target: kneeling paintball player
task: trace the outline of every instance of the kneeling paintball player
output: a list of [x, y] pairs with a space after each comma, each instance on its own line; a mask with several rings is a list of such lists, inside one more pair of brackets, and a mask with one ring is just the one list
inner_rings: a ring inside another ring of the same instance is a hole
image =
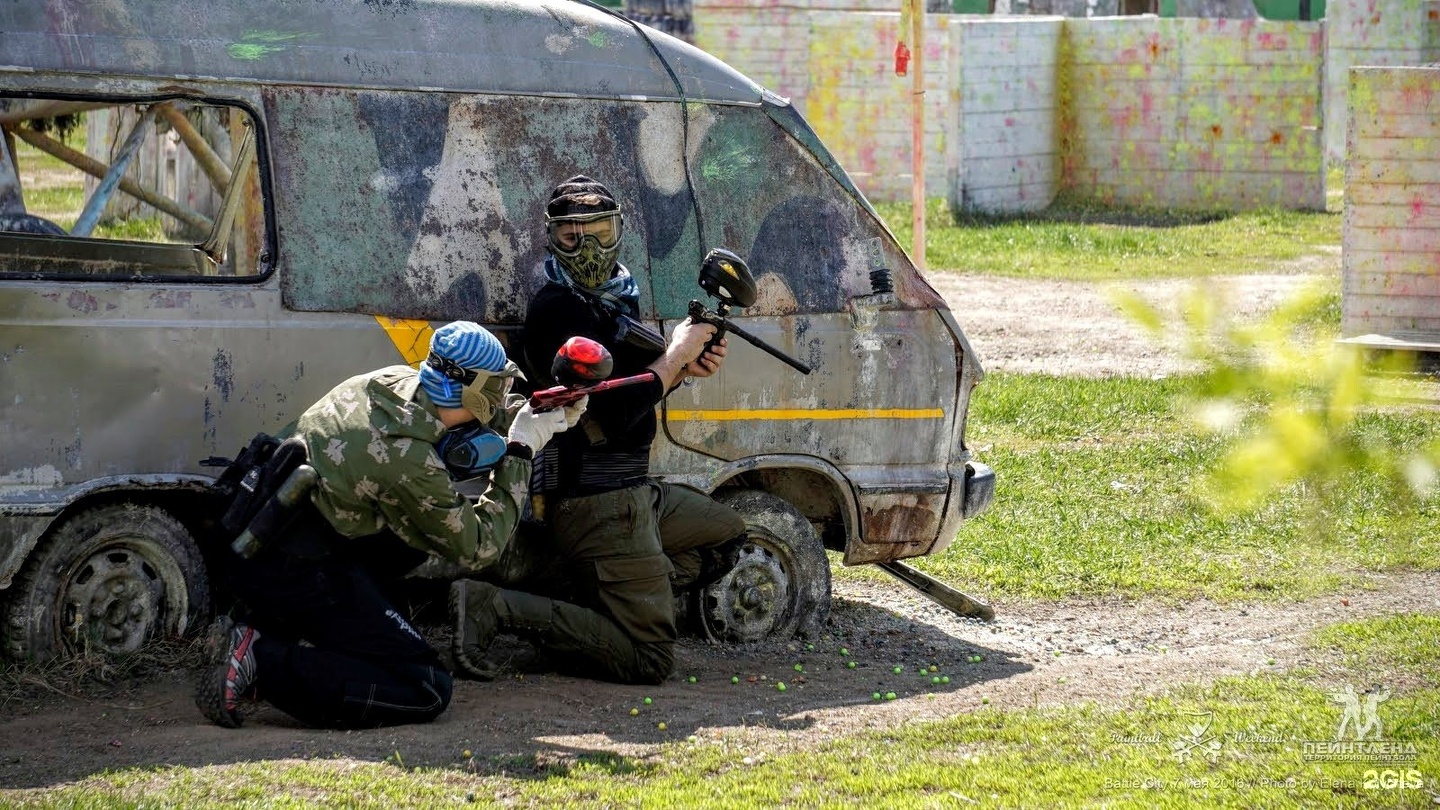
[[[295, 457], [280, 473], [295, 504], [285, 522], [263, 546], [246, 545], [251, 530], [239, 534], [227, 563], [227, 579], [248, 612], [242, 624], [221, 616], [209, 631], [212, 663], [197, 686], [197, 706], [213, 723], [232, 728], [241, 725], [243, 703], [261, 699], [308, 725], [341, 729], [433, 721], [449, 705], [453, 681], [436, 653], [394, 605], [385, 590], [432, 554], [475, 572], [493, 563], [511, 540], [527, 497], [533, 457], [555, 435], [577, 422], [587, 402], [539, 413], [507, 393], [519, 370], [490, 331], [463, 320], [436, 329], [420, 371], [406, 366], [388, 367], [343, 381], [301, 415], [290, 438], [264, 456], [271, 461]], [[475, 467], [478, 458], [493, 466], [488, 488], [475, 505], [451, 485], [456, 457]], [[237, 493], [254, 489], [261, 473], [276, 467], [235, 462], [220, 481], [238, 480]], [[227, 512], [226, 528], [257, 525], [259, 518], [229, 521], [231, 512], [264, 513], [261, 504]], [[305, 474], [315, 486], [298, 497], [288, 487]]]

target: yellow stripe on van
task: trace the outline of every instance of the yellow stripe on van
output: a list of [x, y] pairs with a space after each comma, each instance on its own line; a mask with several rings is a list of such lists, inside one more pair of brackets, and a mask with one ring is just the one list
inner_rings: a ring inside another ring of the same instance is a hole
[[739, 421], [806, 420], [885, 419], [932, 419], [943, 418], [944, 412], [940, 408], [917, 409], [772, 409], [686, 410], [666, 409], [666, 419], [676, 421]]
[[426, 358], [433, 330], [427, 320], [399, 319], [376, 315], [377, 322], [384, 329], [407, 364], [416, 365]]

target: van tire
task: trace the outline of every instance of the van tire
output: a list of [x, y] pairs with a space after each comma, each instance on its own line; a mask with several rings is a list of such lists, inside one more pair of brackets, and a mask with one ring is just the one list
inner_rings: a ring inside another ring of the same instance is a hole
[[736, 567], [722, 579], [699, 592], [696, 612], [702, 634], [715, 642], [737, 643], [816, 636], [828, 617], [831, 595], [829, 562], [822, 543], [811, 524], [794, 506], [776, 495], [756, 490], [743, 490], [717, 495], [717, 500], [734, 508], [746, 520], [748, 536]]
[[204, 626], [209, 610], [209, 588], [203, 560], [190, 531], [167, 511], [156, 507], [125, 503], [92, 508], [65, 519], [39, 544], [11, 586], [4, 608], [7, 654], [21, 660], [46, 661], [68, 655], [116, 656], [134, 652], [153, 639], [182, 636]]

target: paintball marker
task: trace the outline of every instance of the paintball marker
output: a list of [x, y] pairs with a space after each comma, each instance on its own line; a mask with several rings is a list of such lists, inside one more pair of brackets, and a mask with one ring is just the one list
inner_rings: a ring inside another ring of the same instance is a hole
[[718, 300], [717, 310], [708, 310], [700, 300], [690, 300], [688, 313], [692, 321], [710, 324], [718, 329], [710, 344], [718, 342], [727, 331], [736, 335], [765, 352], [807, 375], [812, 371], [811, 367], [792, 357], [732, 323], [727, 317], [732, 306], [743, 308], [753, 305], [757, 297], [757, 288], [747, 265], [737, 254], [722, 248], [714, 248], [706, 255], [701, 266], [698, 282], [700, 287], [710, 296]]
[[656, 379], [652, 372], [614, 379], [606, 379], [613, 369], [613, 357], [603, 345], [589, 338], [573, 336], [563, 344], [552, 362], [551, 375], [561, 385], [534, 392], [530, 397], [529, 402], [533, 410], [539, 412], [571, 404], [585, 396], [625, 386], [643, 383]]

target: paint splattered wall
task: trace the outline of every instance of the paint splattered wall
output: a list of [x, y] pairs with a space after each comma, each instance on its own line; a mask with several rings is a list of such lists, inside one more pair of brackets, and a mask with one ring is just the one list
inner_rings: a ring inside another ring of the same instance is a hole
[[1350, 72], [1349, 93], [1351, 101], [1345, 176], [1346, 200], [1343, 230], [1342, 335], [1351, 336], [1378, 334], [1401, 338], [1408, 331], [1440, 332], [1440, 188], [1440, 68], [1404, 67], [1396, 68], [1356, 68]]
[[1326, 146], [1327, 158], [1334, 163], [1343, 160], [1345, 151], [1347, 98], [1350, 66], [1416, 65], [1440, 60], [1440, 0], [1330, 0], [1327, 6], [1327, 36], [1325, 104], [1327, 129]]
[[[818, 12], [812, 15], [809, 42], [809, 74], [811, 82], [803, 111], [813, 127], [865, 194], [879, 199], [904, 199], [910, 194], [912, 171], [912, 78], [894, 73], [899, 16], [883, 13]], [[945, 151], [948, 117], [953, 106], [948, 15], [930, 16], [924, 46], [927, 196], [942, 196], [947, 188]]]
[[951, 26], [955, 68], [952, 75], [957, 86], [954, 129], [960, 136], [950, 139], [950, 202], [954, 208], [999, 211], [1041, 210], [1050, 204], [1058, 190], [1060, 174], [1057, 62], [1063, 18], [1033, 18], [982, 20]]
[[1080, 196], [1111, 202], [1190, 208], [1277, 206], [1323, 209], [1325, 200], [1319, 95], [1323, 35], [1319, 23], [1247, 20], [1161, 19], [1151, 17], [1066, 22], [1061, 60], [1064, 114], [1069, 120], [1062, 122], [1063, 185]]
[[[1088, 19], [931, 15], [927, 31], [927, 191], [960, 205], [993, 212], [1043, 208], [1061, 187], [1108, 201], [1199, 207], [1324, 207], [1320, 107], [1323, 30], [1321, 23], [1244, 20], [1128, 18]], [[863, 191], [874, 199], [906, 199], [910, 183], [909, 80], [893, 75], [893, 52], [899, 16], [895, 13], [800, 9], [742, 0], [697, 0], [698, 44], [795, 102]]]

